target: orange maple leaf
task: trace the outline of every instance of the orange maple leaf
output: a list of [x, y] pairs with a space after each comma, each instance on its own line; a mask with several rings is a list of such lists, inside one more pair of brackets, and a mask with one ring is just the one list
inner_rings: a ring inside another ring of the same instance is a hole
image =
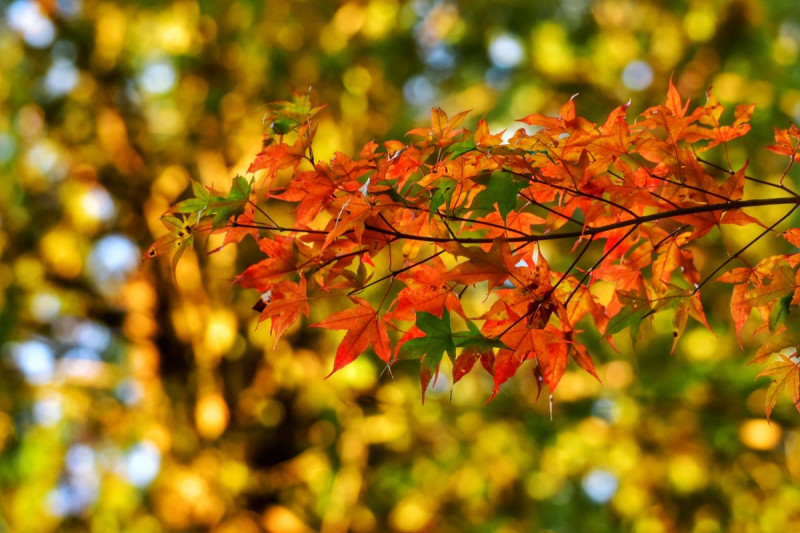
[[785, 390], [789, 393], [796, 409], [800, 412], [800, 366], [792, 359], [782, 354], [780, 356], [781, 360], [774, 363], [763, 369], [756, 377], [773, 377], [773, 381], [768, 388], [765, 398], [765, 408], [767, 419], [769, 420], [780, 394]]
[[309, 310], [306, 279], [301, 277], [299, 283], [285, 280], [279, 282], [263, 293], [254, 308], [260, 311], [259, 323], [267, 319], [271, 319], [271, 330], [274, 337], [274, 348], [276, 348], [279, 340], [288, 327], [292, 325], [298, 318], [302, 314], [309, 317]]
[[388, 363], [391, 357], [391, 350], [384, 320], [378, 314], [367, 301], [360, 297], [352, 296], [349, 298], [355, 303], [356, 307], [337, 312], [326, 319], [311, 326], [329, 329], [343, 329], [347, 331], [337, 350], [334, 361], [333, 369], [328, 377], [354, 360], [370, 346], [380, 358]]
[[296, 259], [297, 255], [294, 239], [281, 236], [274, 236], [258, 240], [260, 249], [267, 255], [267, 259], [262, 260], [250, 266], [235, 279], [236, 283], [245, 288], [254, 288], [262, 292], [268, 290], [272, 284], [287, 275], [297, 271]]

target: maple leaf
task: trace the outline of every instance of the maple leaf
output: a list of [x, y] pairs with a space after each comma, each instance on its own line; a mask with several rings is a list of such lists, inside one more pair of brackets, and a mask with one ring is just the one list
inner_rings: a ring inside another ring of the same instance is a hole
[[340, 197], [330, 206], [329, 211], [335, 211], [334, 216], [328, 224], [327, 229], [328, 233], [322, 246], [321, 250], [323, 250], [333, 243], [337, 238], [352, 230], [356, 242], [360, 243], [365, 229], [366, 220], [372, 215], [372, 207], [360, 193], [358, 193], [345, 198]]
[[429, 264], [421, 264], [416, 267], [398, 275], [397, 279], [405, 284], [398, 294], [391, 312], [386, 315], [394, 320], [415, 321], [415, 313], [421, 311], [440, 316], [444, 310], [453, 311], [465, 317], [460, 300], [453, 292], [449, 282], [443, 279], [444, 263], [439, 257], [434, 257]]
[[431, 108], [431, 125], [430, 129], [417, 128], [408, 132], [409, 135], [420, 135], [434, 139], [436, 142], [436, 146], [443, 147], [455, 143], [454, 138], [462, 132], [459, 127], [470, 110], [460, 112], [450, 119], [441, 108]]
[[513, 271], [515, 262], [511, 255], [508, 242], [502, 239], [495, 239], [490, 251], [486, 252], [478, 247], [464, 247], [457, 243], [455, 245], [447, 244], [446, 248], [454, 255], [468, 258], [468, 260], [458, 264], [443, 276], [441, 280], [448, 281], [452, 280], [468, 285], [485, 281], [489, 281], [489, 290], [495, 287], [503, 285]]
[[[470, 372], [476, 362], [486, 355], [483, 355], [487, 353], [482, 351], [477, 348], [466, 348], [457, 357], [453, 365], [452, 375], [454, 384], [458, 382], [465, 375]], [[489, 352], [493, 356], [493, 352]]]
[[265, 171], [263, 176], [258, 183], [258, 187], [269, 187], [279, 171], [286, 168], [297, 168], [304, 157], [304, 153], [306, 147], [299, 137], [294, 145], [290, 145], [283, 143], [271, 144], [263, 147], [249, 166], [247, 172], [251, 174], [261, 171]]
[[504, 222], [508, 216], [516, 207], [520, 191], [529, 185], [526, 181], [515, 177], [509, 173], [501, 172], [479, 180], [474, 180], [478, 183], [485, 183], [485, 189], [476, 195], [471, 204], [470, 209], [478, 213], [485, 214], [497, 209]]
[[556, 297], [563, 301], [569, 299], [566, 306], [567, 324], [575, 324], [586, 315], [590, 315], [596, 327], [600, 330], [604, 330], [608, 320], [604, 306], [600, 304], [596, 296], [592, 293], [588, 287], [580, 283], [574, 277], [570, 276], [560, 283], [555, 293]]
[[769, 150], [775, 153], [795, 158], [799, 152], [798, 148], [800, 145], [800, 131], [793, 123], [789, 128], [783, 129], [774, 128], [776, 144], [765, 147]]
[[232, 225], [224, 226], [213, 231], [212, 233], [217, 234], [224, 233], [225, 236], [222, 245], [208, 252], [209, 254], [217, 252], [227, 245], [241, 242], [248, 235], [258, 240], [259, 236], [258, 224], [254, 221], [254, 206], [251, 204], [246, 206], [244, 212], [238, 216], [236, 220]]
[[564, 373], [568, 362], [569, 356], [568, 344], [565, 340], [561, 332], [549, 326], [546, 329], [538, 331], [535, 337], [535, 354], [540, 374], [551, 393], [554, 392]]
[[800, 367], [793, 359], [781, 354], [780, 360], [768, 366], [759, 372], [756, 378], [763, 377], [773, 377], [773, 381], [768, 388], [765, 398], [765, 406], [766, 416], [769, 421], [772, 412], [777, 402], [779, 394], [785, 391], [789, 393], [795, 407], [800, 411]]
[[[667, 144], [674, 146], [680, 141], [694, 142], [706, 138], [707, 133], [691, 125], [707, 112], [700, 107], [687, 116], [689, 105], [689, 99], [684, 103], [671, 78], [670, 79], [667, 98], [665, 105], [652, 107], [643, 113], [644, 119], [636, 124], [637, 129], [651, 128], [655, 129], [662, 127], [667, 131]], [[665, 148], [665, 153], [660, 154], [659, 160], [669, 153], [669, 148]], [[642, 141], [647, 142], [651, 139], [643, 137]]]
[[451, 145], [448, 148], [449, 159], [454, 159], [460, 156], [472, 151], [476, 149], [476, 145], [473, 139], [468, 139]]
[[452, 335], [449, 312], [444, 310], [441, 318], [423, 311], [417, 313], [416, 327], [425, 335], [411, 339], [404, 343], [400, 349], [400, 354], [407, 357], [419, 357], [421, 362], [420, 369], [420, 379], [422, 390], [422, 402], [424, 403], [425, 393], [434, 374], [438, 374], [439, 366], [445, 351], [451, 360], [455, 361], [455, 350], [456, 346]]
[[337, 188], [325, 163], [318, 163], [314, 171], [307, 171], [299, 173], [297, 177], [291, 181], [289, 185], [283, 192], [269, 195], [273, 198], [289, 202], [300, 202], [295, 209], [296, 223], [303, 228], [313, 221], [316, 216], [329, 205]]
[[229, 223], [231, 218], [235, 221], [249, 210], [250, 214], [247, 218], [247, 222], [252, 222], [252, 213], [253, 205], [250, 200], [250, 196], [252, 188], [252, 181], [237, 175], [233, 180], [228, 194], [224, 195], [197, 182], [192, 181], [194, 197], [182, 201], [174, 205], [170, 211], [174, 213], [195, 214], [198, 221], [205, 217], [213, 217], [211, 226], [213, 230], [217, 230]]
[[689, 318], [690, 316], [710, 330], [712, 329], [708, 322], [703, 309], [699, 293], [691, 291], [685, 292], [681, 289], [673, 286], [666, 295], [661, 297], [653, 308], [653, 312], [662, 311], [668, 308], [673, 308], [672, 330], [673, 334], [673, 343], [670, 353], [672, 354], [677, 346], [678, 342], [686, 327]]
[[202, 217], [213, 197], [210, 190], [199, 182], [192, 180], [191, 183], [194, 197], [181, 201], [174, 205], [170, 210], [173, 213], [195, 213], [198, 220]]
[[795, 246], [795, 247], [800, 248], [800, 228], [790, 228], [790, 229], [782, 233], [782, 237]]
[[740, 348], [744, 348], [741, 335], [741, 330], [749, 317], [753, 306], [748, 300], [748, 282], [754, 270], [747, 268], [737, 268], [725, 273], [715, 280], [719, 282], [726, 282], [735, 284], [732, 290], [730, 303], [731, 315], [734, 321], [737, 338]]
[[665, 285], [669, 283], [674, 270], [678, 268], [691, 287], [697, 286], [700, 281], [700, 275], [694, 264], [692, 251], [682, 248], [688, 240], [689, 233], [683, 233], [679, 235], [667, 237], [660, 241], [659, 253], [652, 265], [653, 281], [662, 285]]
[[515, 375], [519, 368], [526, 359], [528, 354], [522, 354], [515, 350], [507, 349], [500, 349], [495, 356], [492, 369], [493, 381], [493, 391], [488, 401], [494, 399], [498, 393], [502, 384]]
[[[453, 363], [453, 384], [472, 368], [476, 360], [489, 357], [495, 347], [505, 348], [504, 344], [498, 340], [485, 337], [474, 323], [467, 321], [468, 331], [452, 332], [450, 314], [444, 309], [440, 318], [435, 315], [422, 311], [416, 314], [415, 332], [405, 336], [399, 349], [399, 357], [421, 358], [420, 379], [422, 390], [422, 400], [424, 404], [425, 393], [433, 376], [438, 374], [440, 364], [445, 352]], [[464, 348], [462, 355], [456, 358], [455, 351], [457, 347]]]
[[797, 288], [795, 269], [789, 265], [784, 264], [782, 265], [777, 265], [769, 279], [769, 283], [761, 283], [748, 293], [748, 301], [750, 305], [755, 307], [765, 305], [787, 296], [791, 297]]
[[770, 357], [775, 354], [779, 354], [785, 350], [790, 349], [795, 349], [800, 346], [800, 332], [794, 331], [784, 331], [770, 337], [766, 343], [758, 350], [755, 357], [749, 364], [763, 364], [767, 362]]
[[235, 218], [244, 213], [245, 207], [249, 202], [249, 198], [251, 193], [252, 182], [241, 176], [236, 176], [233, 181], [229, 194], [226, 196], [216, 196], [211, 199], [207, 209], [208, 215], [213, 215], [213, 229], [218, 228], [225, 224], [230, 218]]
[[473, 144], [477, 147], [484, 149], [490, 149], [503, 144], [503, 131], [496, 134], [490, 134], [488, 124], [485, 119], [480, 119], [473, 134]]
[[267, 255], [267, 259], [262, 260], [248, 267], [235, 279], [236, 283], [245, 288], [254, 288], [262, 292], [268, 290], [274, 282], [296, 271], [297, 248], [294, 239], [280, 236], [260, 238], [258, 242], [260, 250]]
[[511, 211], [504, 220], [501, 214], [497, 209], [484, 217], [476, 218], [473, 228], [478, 229], [485, 229], [487, 238], [496, 239], [507, 239], [512, 236], [528, 235], [531, 234], [533, 226], [544, 226], [546, 222], [545, 219], [532, 213]]
[[749, 122], [754, 111], [755, 104], [744, 105], [744, 104], [736, 106], [734, 113], [734, 122], [730, 125], [719, 125], [719, 119], [722, 112], [722, 107], [714, 96], [708, 92], [706, 108], [710, 111], [705, 115], [700, 117], [699, 122], [710, 125], [712, 129], [706, 134], [710, 141], [707, 145], [699, 149], [698, 152], [706, 151], [719, 144], [728, 142], [744, 135], [751, 130]]
[[389, 158], [382, 161], [381, 170], [385, 173], [384, 177], [384, 181], [389, 182], [395, 182], [396, 191], [402, 191], [411, 178], [421, 167], [425, 154], [415, 147], [406, 145], [397, 141], [392, 141], [384, 144], [391, 155]]
[[[651, 314], [650, 300], [638, 291], [634, 290], [616, 290], [615, 295], [621, 305], [615, 314], [609, 318], [604, 334], [609, 336], [621, 331], [626, 328], [631, 327], [631, 336], [635, 336], [639, 326], [644, 319]], [[606, 309], [611, 309], [610, 304]]]
[[370, 346], [381, 359], [388, 363], [391, 357], [391, 350], [385, 323], [372, 306], [362, 298], [351, 295], [350, 299], [355, 303], [356, 307], [334, 313], [326, 319], [310, 326], [328, 329], [343, 329], [347, 331], [338, 348], [335, 356], [333, 369], [328, 377], [353, 361]]
[[595, 370], [594, 363], [585, 346], [574, 342], [569, 345], [569, 354], [579, 367], [597, 379], [598, 383], [601, 381]]
[[168, 254], [170, 255], [170, 261], [174, 277], [177, 265], [185, 250], [192, 245], [195, 230], [204, 230], [196, 224], [190, 224], [186, 218], [180, 218], [169, 215], [165, 215], [161, 217], [162, 224], [167, 228], [168, 233], [160, 237], [153, 242], [144, 253], [143, 259], [148, 259]]
[[271, 330], [274, 337], [274, 349], [277, 348], [278, 341], [288, 327], [292, 325], [301, 314], [309, 317], [309, 309], [307, 291], [307, 284], [305, 278], [300, 277], [300, 283], [284, 280], [277, 283], [262, 293], [254, 309], [260, 312], [259, 323], [267, 319], [271, 319]]

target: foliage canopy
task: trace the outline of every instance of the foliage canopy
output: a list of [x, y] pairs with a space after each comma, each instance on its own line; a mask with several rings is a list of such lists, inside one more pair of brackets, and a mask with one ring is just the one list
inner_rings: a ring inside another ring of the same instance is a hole
[[[765, 398], [768, 417], [784, 388], [798, 406], [800, 368], [793, 357], [800, 341], [787, 327], [792, 305], [800, 303], [799, 253], [774, 255], [750, 265], [741, 254], [784, 222], [800, 204], [800, 196], [783, 182], [798, 154], [800, 132], [794, 127], [775, 131], [776, 144], [767, 149], [790, 160], [776, 182], [747, 175], [747, 162], [735, 169], [726, 145], [749, 132], [754, 105], [737, 105], [730, 125], [721, 120], [724, 109], [709, 90], [706, 103], [691, 110], [670, 81], [666, 102], [646, 110], [632, 124], [627, 121], [628, 104], [615, 108], [602, 125], [578, 115], [574, 98], [563, 104], [558, 117], [531, 114], [521, 119], [527, 128], [493, 134], [481, 119], [473, 132], [461, 126], [468, 111], [449, 117], [442, 109], [432, 109], [430, 127], [412, 129], [403, 140], [367, 143], [355, 159], [338, 151], [329, 162], [314, 159], [315, 113], [308, 93], [271, 105], [264, 117], [266, 128], [262, 149], [248, 169], [249, 177], [237, 176], [227, 194], [194, 184], [194, 196], [176, 204], [162, 219], [169, 231], [147, 250], [146, 257], [170, 254], [173, 267], [197, 233], [223, 233], [225, 246], [252, 237], [265, 256], [235, 278], [240, 286], [258, 291], [260, 320], [270, 320], [276, 340], [302, 315], [316, 298], [341, 295], [351, 303], [313, 326], [346, 331], [336, 353], [332, 373], [348, 365], [369, 348], [390, 367], [401, 358], [419, 359], [422, 399], [446, 352], [452, 363], [454, 384], [479, 362], [493, 377], [494, 393], [527, 362], [541, 385], [554, 392], [570, 360], [596, 378], [594, 363], [579, 335], [590, 326], [613, 344], [613, 336], [626, 328], [637, 338], [659, 312], [672, 313], [673, 350], [690, 317], [710, 329], [700, 292], [710, 281], [732, 283], [731, 312], [738, 337], [752, 310], [757, 310], [761, 329], [773, 335], [752, 361], [766, 366], [759, 375], [775, 378]], [[700, 273], [693, 251], [709, 233], [728, 225], [762, 227], [758, 235], [707, 272]], [[776, 221], [761, 221], [743, 209], [763, 205], [786, 205], [788, 211]], [[287, 225], [269, 214], [274, 201], [293, 204], [294, 219]], [[744, 185], [755, 182], [778, 194], [747, 199]], [[475, 295], [484, 303], [482, 312], [473, 316], [464, 310], [463, 299]], [[792, 228], [779, 235], [800, 248], [800, 229]], [[564, 259], [552, 242], [568, 242], [569, 252]]]

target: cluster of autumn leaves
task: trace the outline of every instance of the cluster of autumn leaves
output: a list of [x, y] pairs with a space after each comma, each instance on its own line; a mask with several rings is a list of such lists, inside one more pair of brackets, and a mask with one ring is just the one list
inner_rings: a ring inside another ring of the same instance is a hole
[[[800, 370], [791, 355], [800, 338], [785, 327], [789, 305], [798, 302], [797, 255], [773, 256], [752, 267], [739, 258], [742, 250], [729, 250], [730, 259], [705, 278], [696, 268], [690, 244], [721, 225], [758, 225], [765, 229], [758, 238], [774, 230], [780, 221], [768, 226], [743, 211], [744, 207], [768, 204], [785, 205], [790, 215], [800, 202], [800, 197], [780, 180], [773, 184], [747, 176], [745, 167], [732, 169], [723, 148], [706, 160], [706, 151], [748, 133], [753, 105], [736, 107], [732, 124], [720, 124], [723, 108], [710, 93], [705, 104], [691, 111], [670, 82], [666, 103], [646, 110], [632, 125], [626, 120], [627, 105], [618, 107], [599, 126], [578, 115], [572, 99], [562, 106], [558, 117], [533, 114], [520, 120], [529, 127], [492, 135], [483, 119], [472, 132], [462, 127], [466, 112], [449, 118], [441, 109], [433, 109], [430, 127], [411, 130], [403, 141], [369, 142], [355, 159], [338, 152], [328, 161], [318, 161], [313, 152], [316, 112], [307, 94], [295, 94], [291, 101], [273, 103], [263, 118], [266, 128], [263, 147], [250, 166], [247, 177], [237, 176], [227, 194], [194, 183], [194, 196], [177, 204], [162, 218], [169, 232], [153, 243], [145, 256], [172, 255], [173, 265], [198, 233], [224, 233], [224, 246], [252, 237], [266, 257], [244, 269], [235, 282], [260, 294], [256, 308], [278, 339], [298, 318], [309, 315], [311, 300], [338, 295], [347, 306], [313, 326], [346, 331], [335, 355], [333, 373], [370, 349], [389, 366], [401, 358], [419, 359], [423, 395], [447, 353], [456, 383], [479, 362], [494, 378], [494, 393], [528, 361], [540, 383], [555, 391], [570, 359], [597, 378], [592, 359], [576, 334], [591, 324], [607, 338], [628, 327], [634, 332], [656, 312], [671, 310], [676, 341], [690, 317], [708, 327], [699, 292], [712, 278], [734, 284], [731, 308], [738, 335], [754, 308], [773, 337], [755, 359], [763, 364], [780, 351], [780, 360], [762, 371], [775, 379], [768, 393], [768, 415], [779, 391], [788, 388], [796, 404], [800, 398]], [[769, 149], [795, 161], [800, 133], [793, 127], [775, 132], [777, 144]], [[565, 241], [571, 245], [570, 263], [556, 270], [547, 260], [548, 241]], [[749, 179], [766, 184], [780, 191], [778, 199], [743, 199], [744, 185]], [[268, 213], [275, 202], [293, 204], [294, 223], [283, 226]], [[486, 303], [484, 313], [471, 317], [461, 304], [468, 292]], [[788, 241], [800, 248], [800, 230], [783, 232]]]

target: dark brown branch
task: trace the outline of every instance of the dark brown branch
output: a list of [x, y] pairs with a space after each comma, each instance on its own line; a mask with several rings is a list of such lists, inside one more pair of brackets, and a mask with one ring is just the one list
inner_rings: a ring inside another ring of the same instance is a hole
[[[601, 226], [586, 228], [580, 231], [576, 231], [515, 237], [508, 238], [507, 242], [535, 242], [551, 240], [568, 239], [596, 235], [621, 228], [688, 215], [721, 211], [728, 211], [750, 207], [777, 205], [800, 205], [800, 196], [769, 199], [759, 199], [732, 201], [681, 208], [648, 215], [636, 216], [635, 218]], [[366, 225], [366, 228], [377, 232], [395, 236], [406, 239], [435, 243], [443, 243], [454, 242], [453, 238], [439, 237], [429, 237], [406, 234], [393, 230], [387, 230]], [[462, 244], [478, 244], [491, 243], [495, 239], [487, 238], [474, 238], [464, 237], [456, 240]]]
[[749, 248], [770, 232], [787, 218], [797, 209], [798, 205], [794, 205], [787, 213], [764, 230], [756, 237], [732, 255], [725, 261], [716, 268], [699, 283], [695, 288], [692, 293], [693, 294], [699, 291], [701, 287], [705, 285], [709, 281], [728, 264], [732, 261], [737, 258]]

